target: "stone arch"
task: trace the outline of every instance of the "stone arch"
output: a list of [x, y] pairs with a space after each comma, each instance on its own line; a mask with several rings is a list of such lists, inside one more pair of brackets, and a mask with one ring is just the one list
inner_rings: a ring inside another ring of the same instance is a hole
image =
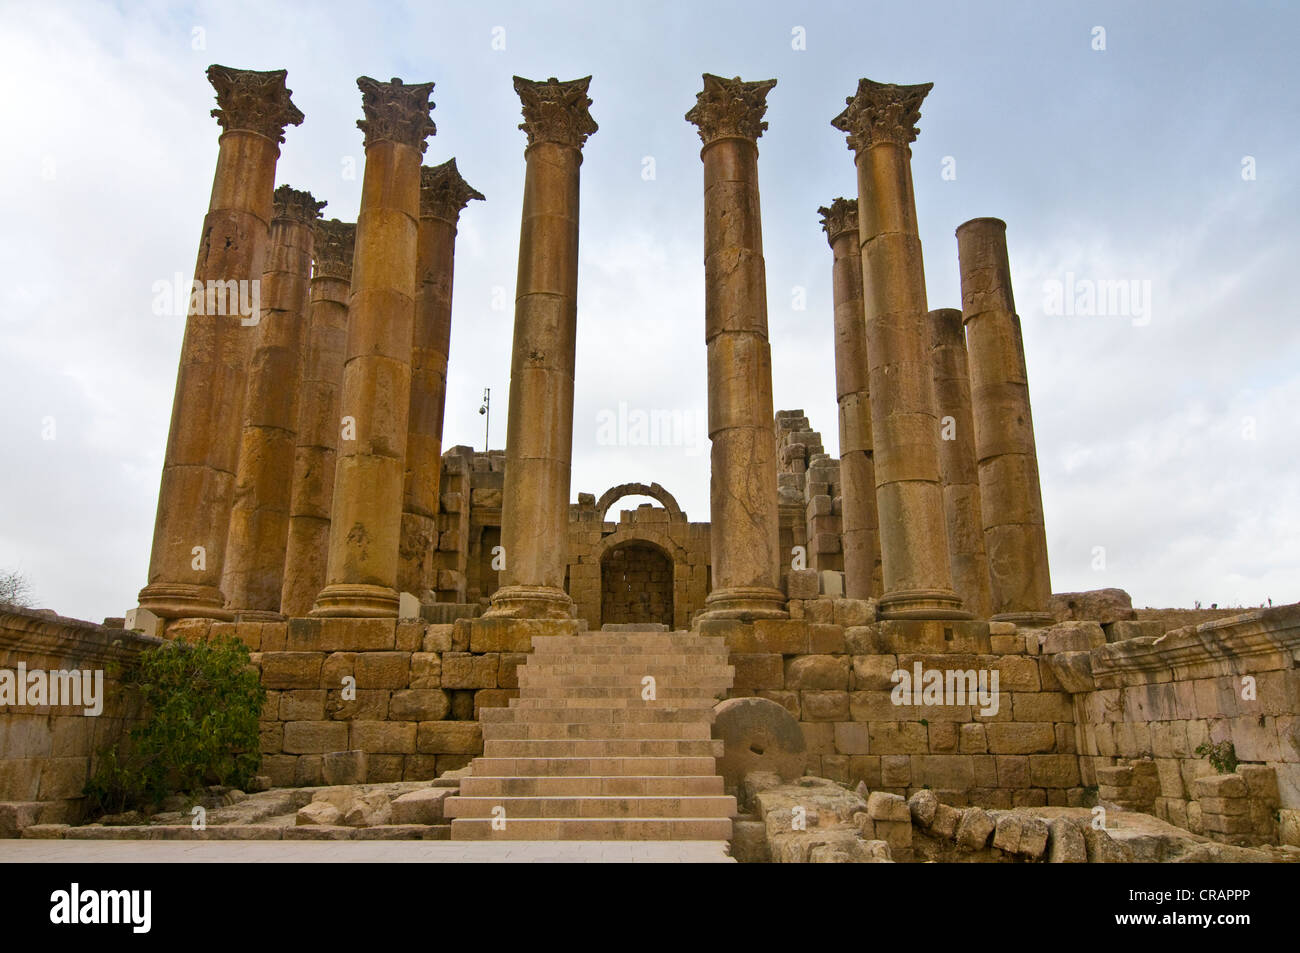
[[676, 521], [685, 521], [685, 515], [672, 494], [656, 482], [649, 485], [638, 483], [629, 483], [612, 487], [603, 494], [596, 503], [596, 510], [599, 521], [603, 522], [608, 509], [621, 498], [629, 496], [648, 496], [659, 502], [669, 513], [670, 519]]

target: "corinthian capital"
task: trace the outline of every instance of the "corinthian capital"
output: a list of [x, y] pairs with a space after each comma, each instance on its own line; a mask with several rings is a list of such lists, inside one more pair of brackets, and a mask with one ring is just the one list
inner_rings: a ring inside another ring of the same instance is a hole
[[259, 71], [234, 69], [214, 64], [207, 69], [208, 80], [215, 89], [218, 108], [210, 111], [224, 131], [247, 130], [264, 136], [278, 143], [284, 142], [285, 125], [300, 125], [305, 117], [291, 101], [291, 92], [285, 85], [287, 70]]
[[320, 217], [320, 210], [329, 203], [322, 201], [318, 201], [307, 191], [296, 190], [287, 185], [282, 185], [275, 190], [273, 197], [273, 220], [286, 220], [297, 223], [312, 223]]
[[408, 145], [423, 153], [427, 147], [426, 137], [436, 134], [436, 126], [428, 114], [435, 107], [430, 98], [434, 83], [406, 85], [397, 77], [386, 83], [363, 76], [357, 79], [357, 84], [362, 93], [365, 118], [356, 122], [364, 134], [364, 144], [366, 148], [379, 141], [391, 141]]
[[314, 264], [313, 276], [333, 277], [347, 281], [351, 280], [356, 227], [354, 223], [346, 223], [336, 219], [315, 221], [313, 246]]
[[846, 99], [847, 108], [831, 121], [832, 126], [846, 133], [849, 149], [859, 152], [878, 142], [890, 142], [906, 146], [915, 140], [920, 131], [916, 125], [919, 120], [921, 103], [932, 88], [933, 83], [905, 86], [878, 83], [864, 78], [860, 81], [855, 95]]
[[848, 231], [855, 231], [859, 230], [858, 207], [857, 199], [846, 199], [841, 197], [833, 200], [829, 207], [819, 207], [818, 212], [822, 217], [822, 226], [827, 235], [828, 241], [833, 244], [840, 235]]
[[471, 200], [485, 200], [484, 196], [468, 184], [458, 172], [456, 162], [454, 158], [434, 167], [421, 166], [420, 216], [436, 217], [455, 224], [461, 212]]
[[526, 132], [529, 147], [539, 142], [553, 142], [580, 150], [589, 136], [599, 128], [588, 111], [592, 101], [587, 95], [592, 76], [564, 82], [552, 77], [543, 82], [529, 80], [515, 75], [513, 79], [514, 89], [521, 98], [524, 121], [517, 127]]
[[697, 94], [697, 103], [685, 116], [686, 120], [696, 125], [700, 136], [705, 145], [722, 138], [744, 138], [755, 142], [769, 124], [762, 120], [767, 108], [766, 95], [777, 83], [775, 79], [746, 82], [737, 77], [729, 79], [705, 73], [703, 77], [703, 90]]

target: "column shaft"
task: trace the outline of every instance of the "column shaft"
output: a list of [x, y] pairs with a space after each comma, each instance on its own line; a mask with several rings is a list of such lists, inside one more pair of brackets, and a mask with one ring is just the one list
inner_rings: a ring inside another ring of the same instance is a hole
[[937, 410], [940, 420], [940, 458], [949, 551], [955, 589], [966, 607], [979, 618], [988, 618], [991, 612], [988, 566], [985, 551], [966, 341], [961, 312], [955, 309], [938, 309], [928, 313]]
[[346, 352], [348, 303], [355, 233], [355, 225], [334, 220], [316, 224], [308, 340], [302, 378], [286, 558], [280, 610], [291, 617], [308, 616], [318, 593], [326, 583], [330, 521], [340, 428], [340, 396]]
[[298, 426], [299, 394], [306, 337], [306, 315], [312, 255], [312, 223], [319, 215], [319, 204], [309, 194], [281, 186], [275, 193], [275, 207], [270, 236], [270, 251], [262, 285], [262, 311], [255, 329], [244, 408], [244, 420], [223, 575], [227, 606], [238, 618], [279, 617]]
[[704, 74], [704, 88], [686, 119], [700, 127], [704, 173], [705, 308], [711, 453], [711, 549], [713, 590], [706, 599], [704, 618], [779, 618], [787, 615], [781, 591], [776, 449], [757, 162], [757, 138], [762, 132], [767, 93], [776, 81], [747, 82]]
[[160, 616], [230, 618], [220, 587], [240, 444], [247, 361], [256, 315], [270, 222], [276, 163], [285, 124], [301, 124], [302, 114], [292, 105], [284, 71], [254, 72], [212, 66], [207, 75], [217, 91], [219, 108], [212, 111], [223, 128], [209, 209], [206, 215], [194, 274], [199, 293], [193, 295], [182, 347], [156, 516], [148, 583], [139, 595], [140, 606]]
[[312, 614], [330, 616], [396, 616], [398, 607], [397, 571], [410, 395], [421, 155], [434, 126], [428, 117], [430, 84], [405, 86], [398, 80], [383, 84], [364, 77], [358, 80], [367, 118], [359, 123], [366, 133], [366, 157], [349, 307], [349, 328], [341, 407], [343, 416], [354, 425], [353, 440], [345, 429], [341, 433], [332, 506], [327, 584], [319, 594]]
[[980, 217], [957, 228], [964, 318], [966, 330], [985, 545], [988, 557], [993, 619], [1028, 623], [1050, 622], [1050, 579], [1043, 508], [1020, 322], [1016, 314], [1010, 279], [1004, 221]]
[[587, 111], [591, 101], [586, 95], [590, 77], [564, 83], [554, 79], [539, 83], [516, 77], [514, 83], [523, 105], [523, 129], [528, 133], [509, 396], [501, 539], [506, 563], [487, 615], [496, 617], [571, 618], [572, 601], [564, 590], [571, 469], [578, 262], [579, 178], [583, 142], [597, 127]]
[[857, 200], [836, 199], [829, 208], [820, 209], [832, 251], [836, 384], [839, 413], [840, 467], [842, 486], [842, 532], [846, 597], [856, 599], [878, 598], [881, 594], [881, 560], [876, 491], [858, 224]]
[[833, 124], [849, 133], [850, 146], [856, 152], [862, 269], [877, 500], [881, 538], [883, 594], [880, 603], [884, 618], [969, 618], [952, 586], [939, 458], [939, 432], [929, 354], [923, 265], [912, 190], [910, 145], [921, 101], [931, 86], [899, 87], [861, 81], [857, 95]]

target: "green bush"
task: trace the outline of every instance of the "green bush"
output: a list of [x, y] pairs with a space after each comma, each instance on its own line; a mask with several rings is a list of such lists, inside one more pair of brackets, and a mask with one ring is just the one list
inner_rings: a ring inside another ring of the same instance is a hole
[[211, 784], [245, 788], [260, 767], [259, 719], [267, 695], [250, 663], [249, 651], [243, 643], [229, 636], [193, 644], [180, 639], [143, 651], [134, 666], [122, 674], [123, 685], [136, 692], [143, 714], [121, 745], [100, 752], [97, 768], [85, 790], [91, 808], [103, 812], [117, 812], [147, 803], [157, 804], [171, 793], [194, 793]]
[[1217, 772], [1221, 774], [1234, 772], [1239, 763], [1235, 753], [1235, 745], [1230, 741], [1215, 743], [1203, 743], [1196, 748], [1195, 753], [1199, 756], [1207, 759]]

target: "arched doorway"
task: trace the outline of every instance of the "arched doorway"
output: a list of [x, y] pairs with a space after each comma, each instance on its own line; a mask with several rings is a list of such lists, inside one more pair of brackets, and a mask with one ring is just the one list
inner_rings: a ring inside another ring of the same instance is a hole
[[670, 631], [674, 628], [673, 581], [673, 564], [669, 555], [659, 546], [644, 540], [631, 540], [609, 548], [601, 558], [601, 624], [653, 622], [665, 624]]

